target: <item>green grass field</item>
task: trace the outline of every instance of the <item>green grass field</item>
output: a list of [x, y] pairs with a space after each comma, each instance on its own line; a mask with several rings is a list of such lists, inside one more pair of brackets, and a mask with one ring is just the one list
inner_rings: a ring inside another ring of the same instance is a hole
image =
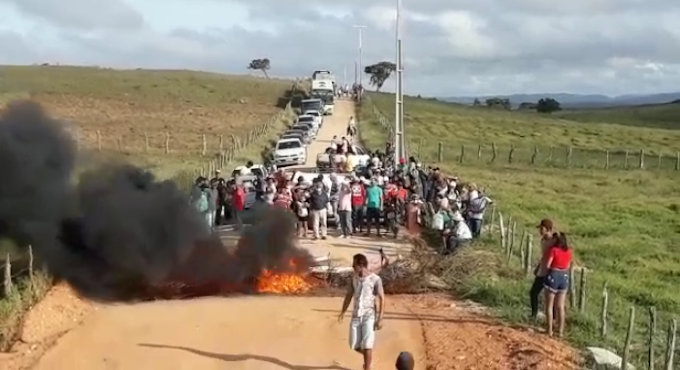
[[[566, 153], [572, 148], [572, 166], [586, 168], [604, 168], [606, 163], [606, 150], [610, 150], [610, 168], [623, 168], [626, 161], [624, 152], [629, 151], [628, 167], [638, 166], [640, 149], [645, 151], [645, 165], [650, 168], [676, 169], [680, 147], [680, 130], [674, 130], [610, 124], [584, 123], [527, 112], [493, 110], [483, 107], [473, 107], [407, 97], [405, 101], [405, 119], [411, 123], [406, 134], [413, 152], [418, 152], [425, 161], [433, 161], [438, 159], [437, 143], [442, 142], [445, 148], [444, 160], [459, 162], [461, 145], [466, 147], [466, 161], [477, 162], [477, 152], [481, 144], [481, 161], [490, 161], [492, 144], [496, 145], [498, 156], [497, 161], [506, 160], [511, 149], [514, 145], [514, 161], [529, 163], [534, 151], [538, 150], [536, 164], [560, 166], [566, 163]], [[370, 94], [373, 101], [386, 116], [394, 117], [394, 96], [386, 94]]]
[[[569, 337], [580, 345], [602, 344], [598, 327], [602, 285], [608, 281], [610, 294], [610, 335], [605, 344], [618, 351], [622, 348], [629, 307], [634, 304], [638, 309], [637, 331], [634, 340], [634, 358], [639, 364], [645, 351], [646, 309], [654, 305], [660, 312], [659, 347], [669, 318], [680, 314], [680, 292], [677, 288], [680, 276], [680, 199], [680, 172], [671, 170], [660, 171], [583, 168], [560, 168], [514, 163], [470, 160], [460, 163], [452, 158], [439, 164], [447, 173], [456, 174], [487, 189], [506, 219], [510, 214], [521, 228], [537, 235], [534, 227], [540, 218], [552, 217], [559, 227], [571, 236], [579, 264], [591, 270], [588, 283], [587, 311], [585, 315], [570, 315]], [[680, 151], [680, 131], [593, 123], [586, 124], [522, 113], [481, 110], [434, 102], [408, 99], [405, 104], [405, 130], [412, 142], [423, 143], [420, 150], [425, 164], [436, 163], [436, 143], [444, 142], [446, 148], [457, 152], [461, 143], [476, 149], [477, 142], [518, 143], [533, 143], [577, 144], [583, 148], [618, 148], [647, 146], [670, 152]], [[506, 267], [463, 260], [455, 267], [472, 273], [455, 282], [458, 293], [498, 308], [504, 316], [519, 321], [526, 319], [528, 308], [527, 292], [530, 282], [518, 271], [519, 263]], [[372, 115], [368, 106], [360, 107], [361, 135], [369, 147], [383, 147], [387, 133]], [[393, 96], [368, 94], [383, 112], [393, 112]], [[497, 240], [479, 248], [501, 253]]]
[[631, 126], [668, 129], [680, 129], [680, 103], [670, 103], [666, 104], [645, 105], [624, 107], [617, 107], [597, 109], [565, 110], [554, 114], [554, 116], [565, 119], [586, 123], [595, 123], [625, 125]]
[[[201, 166], [206, 161], [202, 154], [204, 133], [207, 141], [207, 154], [211, 155], [219, 151], [219, 134], [223, 137], [224, 148], [230, 145], [230, 134], [241, 134], [271, 118], [285, 106], [293, 81], [239, 76], [230, 76], [203, 72], [154, 70], [118, 70], [99, 68], [59, 66], [0, 66], [0, 104], [19, 98], [29, 98], [42, 104], [50, 113], [73, 124], [73, 134], [79, 139], [82, 148], [98, 150], [101, 144], [102, 153], [110, 157], [125, 159], [155, 170], [165, 177], [179, 170]], [[166, 137], [170, 133], [170, 154], [164, 153]]]

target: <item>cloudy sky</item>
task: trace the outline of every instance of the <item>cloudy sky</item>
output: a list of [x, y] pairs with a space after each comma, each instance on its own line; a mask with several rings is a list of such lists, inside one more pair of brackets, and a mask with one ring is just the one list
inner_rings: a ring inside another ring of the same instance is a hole
[[[394, 59], [395, 0], [343, 0], [337, 1], [263, 0], [0, 0], [0, 64], [55, 63], [131, 67], [198, 69], [243, 74], [250, 59], [264, 57], [272, 59], [271, 74], [281, 76], [306, 76], [316, 69], [332, 69], [341, 81], [346, 73], [349, 82], [353, 81], [358, 39], [354, 25], [364, 25], [364, 64]], [[440, 96], [546, 92], [625, 94], [680, 90], [680, 2], [676, 0], [574, 0], [557, 2], [541, 0], [404, 0], [405, 89], [407, 93]], [[393, 90], [394, 82], [389, 80], [384, 89]]]

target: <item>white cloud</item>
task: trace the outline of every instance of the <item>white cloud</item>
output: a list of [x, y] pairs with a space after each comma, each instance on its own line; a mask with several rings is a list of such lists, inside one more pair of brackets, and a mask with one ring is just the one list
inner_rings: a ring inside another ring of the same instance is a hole
[[[357, 34], [351, 25], [360, 24], [368, 26], [364, 32], [364, 64], [394, 59], [395, 0], [348, 0], [328, 5], [299, 0], [191, 0], [134, 0], [0, 0], [0, 36], [0, 63], [40, 63], [44, 61], [134, 67], [192, 68], [235, 73], [247, 73], [245, 67], [251, 58], [268, 57], [272, 60], [272, 74], [284, 76], [309, 75], [314, 69], [327, 68], [352, 76], [356, 56]], [[680, 84], [680, 5], [676, 0], [573, 0], [569, 2], [549, 3], [539, 0], [421, 0], [405, 2], [403, 26], [405, 61], [405, 85], [408, 93], [428, 95], [465, 95], [522, 92], [643, 93], [677, 89]]]

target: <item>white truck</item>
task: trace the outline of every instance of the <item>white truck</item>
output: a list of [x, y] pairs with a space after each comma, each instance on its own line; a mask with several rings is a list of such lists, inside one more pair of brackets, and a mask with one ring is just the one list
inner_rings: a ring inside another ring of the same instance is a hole
[[[370, 163], [371, 158], [361, 147], [353, 145], [350, 153], [344, 154], [334, 154], [333, 151], [330, 147], [323, 153], [318, 154], [316, 164], [319, 172], [329, 172], [335, 169], [342, 170], [347, 162], [351, 162], [351, 167], [357, 167], [355, 166], [365, 167]], [[350, 172], [355, 168], [349, 168]]]
[[284, 139], [278, 140], [273, 154], [274, 164], [277, 166], [300, 165], [305, 165], [307, 158], [307, 149], [300, 139], [296, 138], [292, 138], [288, 139]]

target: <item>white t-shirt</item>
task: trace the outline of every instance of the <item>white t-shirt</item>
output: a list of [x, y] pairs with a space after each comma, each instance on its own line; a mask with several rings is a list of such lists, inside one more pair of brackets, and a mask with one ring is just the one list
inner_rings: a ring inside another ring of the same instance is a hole
[[381, 278], [377, 275], [372, 273], [365, 277], [353, 276], [352, 281], [354, 293], [353, 299], [354, 303], [352, 318], [375, 318], [376, 312], [376, 297], [383, 294], [383, 286]]
[[473, 238], [471, 231], [468, 226], [465, 222], [459, 222], [455, 228], [454, 232], [455, 238], [461, 240], [469, 240]]

